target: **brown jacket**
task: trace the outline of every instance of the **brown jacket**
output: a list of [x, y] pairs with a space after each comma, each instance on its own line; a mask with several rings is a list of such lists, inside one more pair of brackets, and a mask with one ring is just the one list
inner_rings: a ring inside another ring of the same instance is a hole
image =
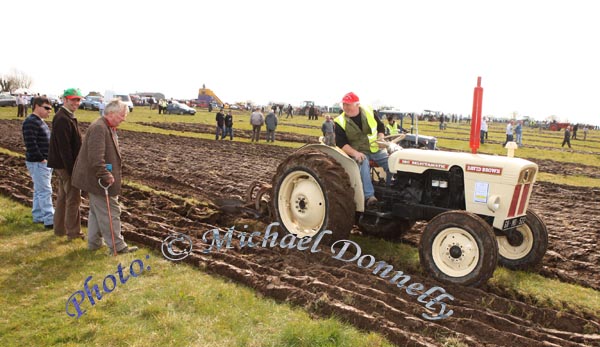
[[[73, 170], [72, 181], [72, 185], [84, 191], [91, 193], [104, 195], [104, 189], [99, 186], [98, 179], [102, 178], [102, 184], [105, 185], [111, 173], [115, 180], [109, 190], [109, 196], [116, 196], [120, 194], [121, 188], [121, 159], [116, 132], [113, 132], [106, 122], [105, 118], [100, 117], [91, 124], [87, 131], [78, 157]], [[105, 164], [112, 164], [112, 173], [107, 170]]]
[[52, 122], [52, 128], [49, 147], [47, 167], [58, 169], [64, 169], [72, 176], [73, 167], [79, 152], [81, 145], [82, 137], [78, 125], [77, 120], [71, 112], [62, 107], [55, 115]]

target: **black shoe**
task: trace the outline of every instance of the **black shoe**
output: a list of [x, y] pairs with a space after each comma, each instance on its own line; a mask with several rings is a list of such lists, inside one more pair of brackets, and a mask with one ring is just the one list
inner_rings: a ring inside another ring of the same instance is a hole
[[47, 229], [53, 229], [54, 225], [53, 227], [53, 224], [48, 224], [50, 225], [44, 225], [44, 228]]
[[137, 251], [138, 249], [138, 247], [136, 246], [132, 246], [130, 247], [126, 247], [116, 252], [119, 254], [132, 253]]

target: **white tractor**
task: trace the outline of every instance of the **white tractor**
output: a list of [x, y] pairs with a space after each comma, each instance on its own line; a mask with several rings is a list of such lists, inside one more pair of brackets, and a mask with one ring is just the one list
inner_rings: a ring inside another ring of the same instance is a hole
[[419, 251], [422, 268], [434, 278], [442, 282], [476, 287], [486, 282], [492, 275], [497, 263], [511, 269], [529, 269], [535, 267], [542, 259], [547, 249], [548, 237], [545, 224], [528, 206], [538, 168], [536, 164], [527, 160], [512, 157], [399, 147], [394, 141], [386, 142], [390, 153], [388, 163], [393, 179], [391, 186], [386, 186], [384, 180], [374, 178], [375, 194], [379, 202], [372, 207], [366, 208], [358, 164], [339, 148], [318, 144], [306, 145], [295, 152], [280, 164], [272, 180], [271, 206], [275, 217], [283, 229], [299, 237], [310, 237], [323, 230], [332, 230], [331, 240], [347, 239], [354, 224], [358, 224], [361, 230], [382, 236], [399, 235], [412, 227], [417, 220], [428, 221], [420, 240]]

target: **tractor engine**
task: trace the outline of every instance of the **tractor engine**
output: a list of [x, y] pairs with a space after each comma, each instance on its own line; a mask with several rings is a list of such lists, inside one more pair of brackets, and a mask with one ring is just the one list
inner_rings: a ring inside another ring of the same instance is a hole
[[463, 172], [460, 167], [456, 166], [447, 171], [430, 169], [421, 174], [406, 172], [397, 172], [394, 176], [395, 179], [390, 188], [376, 187], [377, 195], [382, 197], [388, 207], [392, 209], [395, 215], [411, 216], [411, 219], [430, 218], [432, 216], [447, 210], [465, 210], [465, 193]]

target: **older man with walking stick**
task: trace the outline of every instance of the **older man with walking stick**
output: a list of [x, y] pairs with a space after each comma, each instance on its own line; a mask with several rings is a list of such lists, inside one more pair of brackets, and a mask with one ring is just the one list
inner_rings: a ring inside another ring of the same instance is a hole
[[86, 134], [78, 157], [73, 170], [72, 185], [89, 193], [88, 244], [90, 250], [100, 249], [103, 239], [114, 255], [136, 251], [138, 247], [128, 247], [121, 234], [121, 226], [120, 217], [121, 211], [118, 200], [121, 189], [121, 157], [116, 128], [126, 119], [128, 112], [128, 106], [120, 100], [116, 99], [108, 103], [105, 108], [105, 115], [95, 120], [89, 127]]

